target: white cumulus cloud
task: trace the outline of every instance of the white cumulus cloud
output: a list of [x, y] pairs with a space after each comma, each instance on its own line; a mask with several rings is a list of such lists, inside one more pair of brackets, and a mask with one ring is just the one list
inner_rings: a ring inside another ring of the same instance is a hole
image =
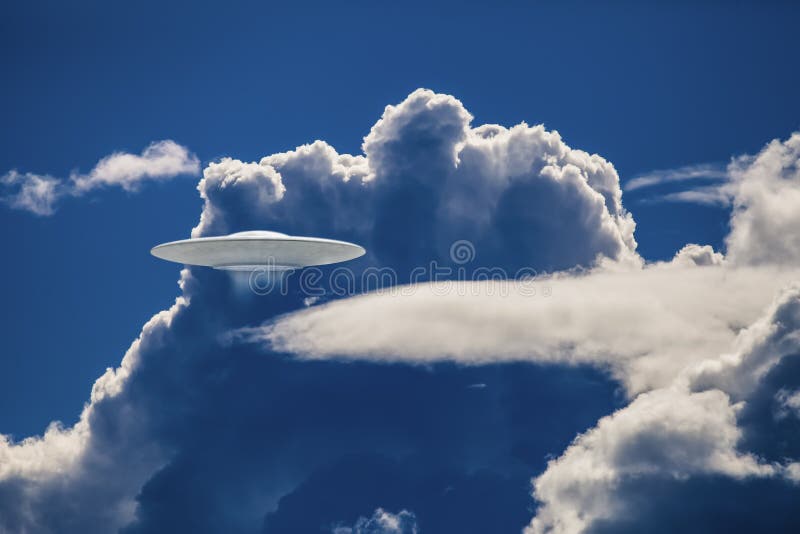
[[776, 393], [775, 398], [779, 404], [779, 409], [777, 410], [776, 417], [783, 418], [790, 416], [790, 415], [800, 419], [800, 389], [794, 391], [785, 389], [781, 389]]
[[[726, 256], [708, 247], [686, 245], [671, 262], [623, 268], [602, 265], [585, 274], [562, 274], [542, 280], [553, 292], [548, 298], [523, 292], [524, 286], [507, 282], [504, 293], [496, 283], [455, 283], [448, 292], [445, 285], [425, 284], [389, 293], [368, 294], [285, 315], [260, 327], [239, 330], [237, 335], [304, 358], [330, 358], [421, 363], [450, 360], [465, 364], [510, 361], [596, 365], [608, 369], [624, 384], [632, 402], [581, 436], [534, 481], [534, 495], [541, 505], [529, 532], [582, 532], [597, 522], [624, 516], [627, 500], [623, 488], [627, 481], [652, 477], [684, 479], [705, 474], [734, 478], [779, 477], [797, 481], [797, 462], [789, 458], [780, 463], [767, 462], [741, 448], [743, 431], [737, 418], [770, 373], [800, 350], [800, 291], [792, 283], [800, 278], [796, 260], [800, 254], [800, 214], [799, 133], [784, 142], [774, 141], [756, 156], [737, 158], [729, 168], [734, 180], [734, 206]], [[786, 393], [772, 392], [785, 409], [793, 397]]]
[[791, 481], [796, 480], [797, 463], [788, 461], [785, 465], [766, 463], [756, 456], [737, 449], [743, 434], [736, 419], [766, 367], [800, 351], [800, 290], [791, 287], [781, 295], [758, 321], [738, 335], [737, 351], [691, 365], [668, 386], [639, 395], [628, 406], [601, 420], [596, 427], [582, 435], [534, 481], [534, 495], [543, 504], [527, 531], [531, 533], [581, 533], [595, 521], [623, 516], [627, 513], [623, 482], [649, 477], [664, 476], [682, 480], [700, 474], [717, 474], [735, 478], [784, 476]]
[[[228, 158], [209, 164], [198, 187], [205, 204], [194, 236], [262, 228], [317, 235], [328, 233], [367, 244], [371, 265], [404, 265], [446, 256], [456, 238], [475, 243], [476, 261], [513, 271], [519, 265], [560, 272], [527, 284], [485, 282], [417, 285], [411, 294], [374, 294], [303, 308], [255, 327], [266, 315], [287, 311], [289, 299], [248, 303], [237, 298], [224, 273], [184, 270], [177, 304], [149, 321], [118, 367], [98, 378], [79, 423], [69, 429], [52, 425], [45, 435], [17, 442], [0, 438], [0, 530], [51, 532], [68, 520], [72, 532], [113, 531], [137, 521], [159, 526], [160, 492], [185, 471], [195, 473], [191, 451], [218, 474], [243, 455], [246, 466], [218, 496], [197, 477], [186, 489], [198, 491], [211, 510], [252, 530], [308, 475], [308, 464], [328, 461], [317, 427], [308, 433], [315, 446], [309, 463], [301, 438], [274, 436], [285, 455], [263, 459], [261, 449], [228, 437], [206, 422], [217, 401], [227, 423], [246, 413], [240, 430], [284, 418], [269, 391], [232, 384], [252, 403], [225, 405], [229, 375], [248, 369], [214, 341], [228, 332], [307, 359], [353, 359], [421, 363], [449, 360], [464, 364], [517, 361], [566, 365], [587, 364], [609, 370], [623, 384], [631, 402], [576, 439], [533, 483], [539, 506], [531, 531], [576, 532], [623, 513], [626, 506], [625, 482], [655, 476], [681, 480], [708, 474], [739, 480], [768, 477], [800, 480], [796, 457], [771, 463], [744, 449], [742, 414], [770, 377], [798, 348], [798, 290], [780, 290], [797, 277], [795, 260], [800, 257], [796, 135], [784, 143], [774, 142], [754, 158], [738, 159], [732, 230], [725, 255], [700, 245], [686, 246], [672, 261], [646, 266], [637, 254], [633, 218], [624, 208], [618, 175], [611, 162], [568, 146], [557, 132], [525, 124], [471, 126], [472, 117], [456, 98], [419, 89], [397, 106], [389, 106], [364, 140], [362, 155], [341, 154], [322, 140], [250, 163]], [[136, 155], [111, 155], [86, 175], [74, 175], [68, 184], [77, 194], [111, 184], [133, 191], [138, 183], [196, 169], [196, 159], [168, 144]], [[411, 512], [390, 513], [380, 509], [346, 528], [414, 532]], [[393, 440], [364, 440], [368, 447]], [[303, 466], [292, 473], [283, 462]]]
[[652, 476], [664, 476], [682, 479], [698, 474], [720, 474], [736, 478], [773, 475], [774, 468], [761, 464], [756, 457], [735, 450], [741, 433], [736, 424], [736, 411], [723, 392], [715, 390], [692, 394], [680, 389], [664, 388], [639, 395], [630, 405], [599, 421], [596, 427], [583, 434], [557, 459], [550, 462], [546, 471], [534, 481], [534, 496], [543, 503], [526, 533], [572, 534], [583, 531], [595, 521], [623, 515], [628, 512], [624, 498], [614, 491], [624, 480]]
[[357, 519], [355, 523], [351, 526], [339, 525], [333, 528], [332, 534], [417, 534], [418, 529], [415, 515], [407, 510], [402, 510], [396, 514], [387, 511], [379, 507], [370, 517], [363, 516]]
[[185, 174], [196, 174], [199, 170], [199, 160], [185, 147], [171, 140], [152, 142], [140, 155], [118, 152], [102, 158], [88, 174], [73, 173], [70, 178], [75, 193], [80, 194], [99, 187], [110, 186], [118, 186], [128, 191], [134, 191], [144, 180], [164, 180]]
[[199, 159], [185, 147], [171, 140], [152, 142], [140, 155], [122, 152], [117, 152], [102, 158], [88, 174], [73, 173], [67, 181], [50, 176], [31, 173], [20, 173], [13, 169], [0, 179], [0, 184], [3, 188], [1, 199], [12, 208], [23, 210], [42, 216], [53, 215], [58, 202], [65, 196], [81, 196], [95, 189], [112, 186], [121, 188], [129, 192], [136, 191], [143, 182], [148, 181], [168, 180], [180, 175], [195, 175], [199, 172], [200, 164]]
[[733, 214], [731, 220], [731, 231], [726, 241], [728, 257], [739, 264], [800, 265], [800, 163], [800, 132], [795, 132], [785, 141], [773, 140], [757, 156], [736, 158], [729, 169], [736, 186]]

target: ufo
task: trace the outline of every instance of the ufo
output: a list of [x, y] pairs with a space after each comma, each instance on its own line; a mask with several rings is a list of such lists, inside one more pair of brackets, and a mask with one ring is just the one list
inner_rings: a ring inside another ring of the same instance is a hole
[[287, 271], [309, 266], [337, 263], [357, 258], [365, 254], [365, 249], [359, 245], [342, 241], [312, 237], [298, 237], [270, 231], [245, 231], [222, 236], [195, 238], [170, 242], [158, 245], [151, 249], [151, 255], [166, 260], [187, 265], [207, 266], [217, 269], [232, 271], [252, 271], [258, 269], [265, 269], [273, 271]]

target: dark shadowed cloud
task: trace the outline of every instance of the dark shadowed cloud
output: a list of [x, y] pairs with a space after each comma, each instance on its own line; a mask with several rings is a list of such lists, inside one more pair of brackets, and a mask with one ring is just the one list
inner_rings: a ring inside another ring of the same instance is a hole
[[[756, 280], [782, 286], [796, 250], [786, 244], [778, 261], [747, 240], [766, 233], [769, 222], [751, 185], [767, 171], [745, 170], [727, 256], [696, 244], [679, 251], [672, 262], [646, 267], [636, 252], [633, 217], [623, 208], [618, 176], [611, 162], [567, 146], [558, 134], [541, 126], [472, 126], [470, 113], [452, 97], [418, 89], [397, 106], [390, 106], [364, 139], [362, 155], [341, 154], [322, 140], [250, 163], [226, 157], [209, 164], [198, 187], [204, 206], [195, 237], [262, 229], [351, 240], [367, 247], [369, 254], [351, 265], [355, 273], [372, 266], [395, 268], [405, 282], [412, 268], [434, 261], [452, 265], [451, 245], [466, 239], [476, 252], [470, 265], [563, 272], [548, 279], [566, 298], [543, 310], [550, 322], [483, 300], [444, 300], [440, 318], [424, 299], [404, 300], [404, 322], [395, 322], [372, 296], [316, 305], [291, 277], [286, 294], [256, 295], [229, 273], [197, 268], [181, 271], [181, 294], [171, 308], [151, 318], [118, 367], [98, 378], [79, 422], [73, 427], [52, 426], [43, 436], [16, 443], [0, 440], [0, 530], [11, 532], [360, 532], [505, 532], [522, 530], [568, 532], [643, 524], [623, 511], [649, 496], [677, 503], [710, 487], [733, 497], [774, 490], [777, 500], [757, 499], [752, 514], [785, 514], [781, 522], [795, 521], [785, 503], [796, 479], [795, 447], [757, 442], [769, 410], [778, 436], [793, 430], [789, 399], [797, 383], [775, 377], [797, 351], [797, 291], [786, 290], [771, 305], [772, 293], [745, 291], [739, 308], [708, 301]], [[366, 324], [367, 349], [348, 353], [355, 343], [321, 347], [313, 319], [338, 308], [331, 318]], [[285, 323], [283, 344], [246, 343], [231, 332], [262, 333]], [[449, 328], [447, 307], [474, 315], [468, 332]], [[549, 345], [498, 327], [498, 318], [522, 332], [537, 327]], [[691, 509], [698, 532], [722, 508]], [[620, 341], [619, 326], [640, 324], [642, 335]], [[650, 521], [665, 509], [641, 506], [641, 522]], [[780, 227], [788, 228], [796, 216], [781, 212]], [[676, 297], [696, 290], [699, 295], [684, 303]], [[580, 313], [590, 298], [597, 313]], [[791, 193], [798, 184], [779, 182]]]

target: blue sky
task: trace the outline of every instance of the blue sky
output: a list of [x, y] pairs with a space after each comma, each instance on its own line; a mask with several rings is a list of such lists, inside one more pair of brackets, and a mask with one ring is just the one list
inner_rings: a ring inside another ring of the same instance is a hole
[[[362, 154], [362, 141], [388, 105], [398, 105], [419, 87], [456, 97], [473, 116], [472, 124], [539, 125], [558, 131], [568, 146], [600, 155], [615, 165], [621, 184], [648, 172], [705, 163], [724, 168], [734, 156], [758, 153], [772, 139], [786, 139], [798, 128], [800, 71], [796, 67], [798, 8], [792, 4], [584, 3], [503, 2], [496, 5], [453, 3], [270, 5], [262, 3], [109, 3], [7, 2], [0, 9], [0, 117], [0, 174], [13, 169], [66, 179], [73, 172], [88, 173], [101, 158], [118, 151], [138, 154], [152, 142], [170, 138], [197, 155], [203, 167], [226, 156], [250, 162], [321, 139], [341, 153]], [[149, 256], [153, 244], [188, 237], [204, 205], [196, 190], [199, 174], [184, 173], [163, 183], [144, 183], [135, 191], [105, 188], [62, 200], [51, 217], [0, 206], [0, 226], [6, 256], [0, 268], [3, 315], [0, 360], [0, 432], [19, 438], [41, 434], [51, 420], [76, 424], [96, 378], [117, 365], [144, 323], [178, 297], [178, 268]], [[625, 404], [624, 379], [596, 368], [543, 367], [492, 362], [487, 368], [433, 363], [433, 378], [416, 367], [384, 367], [362, 362], [340, 370], [335, 363], [315, 364], [306, 380], [317, 384], [332, 365], [348, 387], [412, 389], [443, 419], [459, 411], [441, 400], [440, 387], [496, 380], [499, 391], [494, 403], [475, 407], [477, 423], [453, 426], [456, 437], [505, 433], [509, 445], [499, 453], [476, 436], [471, 460], [451, 466], [437, 465], [437, 456], [452, 453], [450, 439], [423, 430], [411, 420], [418, 411], [385, 398], [379, 406], [411, 421], [375, 433], [374, 452], [401, 430], [428, 440], [435, 453], [374, 459], [401, 463], [385, 472], [418, 471], [406, 483], [427, 496], [438, 477], [468, 480], [453, 507], [463, 509], [494, 485], [520, 507], [500, 528], [524, 527], [533, 515], [528, 480], [544, 470], [546, 453], [557, 457], [575, 436]], [[624, 206], [636, 222], [637, 253], [648, 262], [668, 260], [687, 242], [725, 251], [731, 206], [659, 201], [658, 195], [678, 190], [681, 185], [665, 184], [624, 194]], [[184, 450], [192, 429], [179, 425], [158, 435], [178, 460], [140, 481], [142, 513], [130, 532], [165, 529], [169, 520], [146, 506], [151, 494], [180, 510], [181, 470], [209, 454], [235, 451], [222, 442], [194, 456]], [[327, 493], [356, 452], [342, 445], [342, 455], [326, 459], [328, 471], [288, 475], [280, 487], [260, 488], [249, 495], [294, 495], [296, 505], [258, 511], [267, 527], [289, 529], [317, 492]], [[423, 530], [442, 531], [452, 516], [411, 499], [401, 484], [385, 494], [386, 504], [365, 499], [331, 504], [348, 524], [382, 506], [413, 510]], [[258, 373], [293, 372], [295, 363], [251, 363], [264, 356], [250, 347], [240, 351], [244, 367], [219, 371], [220, 376], [237, 376], [236, 390], [273, 384], [274, 380], [254, 381]], [[224, 319], [231, 328], [256, 323], [291, 307], [257, 300]], [[229, 435], [261, 428], [253, 443], [269, 442], [267, 424], [248, 412], [230, 424]], [[297, 203], [294, 217], [260, 219], [243, 214], [237, 221], [284, 224], [283, 231], [302, 228], [300, 210], [322, 210], [319, 205]], [[218, 405], [190, 410], [199, 427], [225, 424]], [[221, 486], [240, 483], [247, 471], [219, 463]], [[342, 419], [343, 434], [371, 433], [371, 425]], [[400, 216], [387, 215], [383, 236], [405, 231]], [[526, 232], [515, 219], [496, 224], [514, 239]], [[251, 405], [283, 399], [244, 393], [237, 400]], [[388, 212], [397, 190], [386, 190], [376, 202]], [[227, 505], [211, 491], [201, 497], [213, 510]], [[482, 392], [462, 389], [450, 398], [456, 405]], [[207, 302], [238, 306], [216, 289]], [[423, 252], [413, 248], [409, 261], [424, 260]], [[330, 404], [348, 409], [348, 400], [336, 397]], [[551, 241], [524, 242], [543, 251]], [[320, 432], [333, 442], [345, 441], [339, 434]], [[303, 417], [301, 405], [284, 416]], [[554, 403], [565, 408], [556, 415], [547, 408]], [[501, 253], [486, 259], [513, 262]], [[569, 395], [551, 384], [569, 384]], [[218, 527], [226, 527], [227, 516], [221, 512]]]

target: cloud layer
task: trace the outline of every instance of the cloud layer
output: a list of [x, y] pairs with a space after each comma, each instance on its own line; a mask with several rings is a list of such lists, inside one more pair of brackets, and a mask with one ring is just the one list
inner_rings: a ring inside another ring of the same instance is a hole
[[247, 341], [267, 343], [270, 349], [312, 359], [338, 358], [390, 362], [428, 363], [446, 360], [473, 365], [509, 361], [595, 365], [610, 369], [632, 394], [670, 383], [679, 371], [698, 359], [715, 357], [734, 342], [738, 330], [755, 321], [778, 291], [797, 277], [797, 271], [777, 269], [736, 269], [719, 266], [683, 266], [680, 260], [635, 271], [597, 272], [583, 276], [546, 278], [532, 282], [454, 282], [447, 284], [426, 284], [340, 300], [284, 316], [262, 327], [240, 329], [235, 335]]

